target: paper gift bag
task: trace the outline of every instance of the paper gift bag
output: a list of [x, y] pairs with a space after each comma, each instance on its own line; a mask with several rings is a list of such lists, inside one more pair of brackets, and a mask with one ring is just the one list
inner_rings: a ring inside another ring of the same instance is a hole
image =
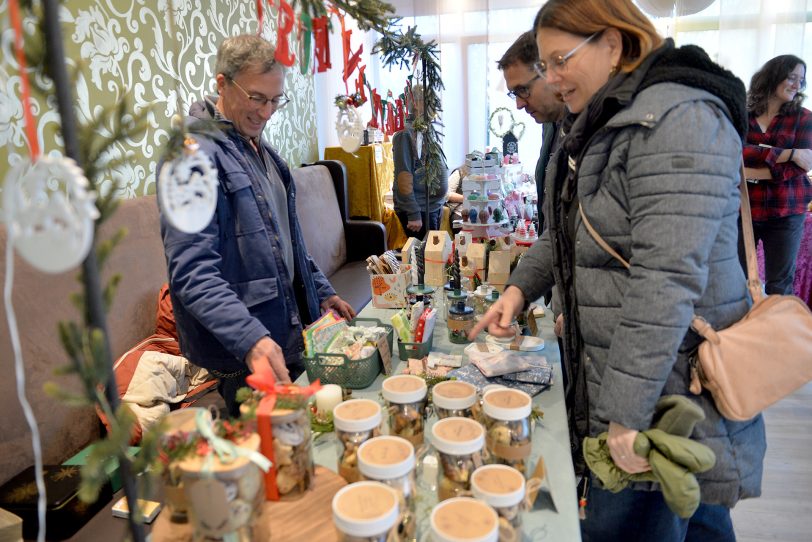
[[410, 279], [411, 265], [402, 265], [399, 273], [393, 274], [376, 274], [370, 276], [370, 283], [372, 294], [372, 305], [376, 308], [402, 308], [408, 306], [406, 290], [410, 283]]

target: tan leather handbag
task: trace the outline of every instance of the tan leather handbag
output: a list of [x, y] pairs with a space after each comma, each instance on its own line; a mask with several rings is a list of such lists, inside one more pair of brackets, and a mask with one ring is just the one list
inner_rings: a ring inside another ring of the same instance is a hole
[[[761, 281], [758, 276], [755, 245], [749, 199], [742, 163], [741, 174], [741, 214], [747, 265], [748, 287], [754, 302], [747, 314], [739, 321], [723, 330], [714, 330], [710, 324], [699, 316], [694, 316], [691, 327], [705, 339], [699, 346], [692, 363], [691, 393], [699, 395], [703, 387], [711, 392], [718, 410], [725, 418], [736, 421], [749, 420], [767, 407], [797, 390], [812, 379], [812, 312], [801, 299], [792, 295], [764, 295]], [[603, 249], [629, 269], [629, 264], [601, 238], [591, 225], [579, 204], [580, 214], [588, 231]]]

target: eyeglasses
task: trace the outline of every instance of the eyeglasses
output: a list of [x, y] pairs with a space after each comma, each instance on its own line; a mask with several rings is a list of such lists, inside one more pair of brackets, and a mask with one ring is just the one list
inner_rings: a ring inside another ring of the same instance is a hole
[[804, 90], [806, 86], [806, 82], [805, 78], [801, 78], [795, 75], [791, 75], [786, 78], [787, 82], [793, 85], [798, 85], [800, 89]]
[[542, 76], [538, 74], [533, 77], [533, 78], [523, 85], [519, 85], [515, 87], [507, 93], [508, 97], [512, 99], [520, 98], [526, 100], [532, 94], [532, 89], [531, 85]]
[[254, 95], [250, 94], [233, 79], [229, 78], [230, 81], [239, 89], [243, 92], [252, 105], [258, 108], [264, 107], [266, 105], [270, 102], [274, 110], [279, 110], [285, 107], [290, 101], [289, 97], [283, 92], [281, 96], [270, 98], [260, 95]]
[[552, 59], [552, 65], [548, 66], [546, 62], [542, 60], [535, 63], [534, 66], [535, 71], [542, 77], [546, 78], [548, 69], [552, 69], [557, 73], [563, 73], [566, 67], [568, 60], [582, 47], [591, 41], [596, 36], [602, 32], [600, 31], [594, 33], [585, 39], [573, 49], [564, 55], [559, 55]]

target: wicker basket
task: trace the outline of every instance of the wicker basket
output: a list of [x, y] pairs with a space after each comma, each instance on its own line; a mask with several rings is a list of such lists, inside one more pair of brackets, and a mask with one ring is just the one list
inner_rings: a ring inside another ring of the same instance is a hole
[[[366, 358], [352, 359], [343, 354], [325, 353], [316, 353], [311, 357], [302, 357], [310, 383], [318, 379], [324, 384], [327, 383], [339, 385], [344, 388], [359, 389], [365, 388], [372, 384], [376, 377], [381, 371], [381, 360], [379, 350], [375, 349], [374, 353]], [[356, 318], [350, 324], [354, 326], [382, 327], [387, 330], [387, 341], [391, 353], [393, 344], [393, 327], [373, 318]]]

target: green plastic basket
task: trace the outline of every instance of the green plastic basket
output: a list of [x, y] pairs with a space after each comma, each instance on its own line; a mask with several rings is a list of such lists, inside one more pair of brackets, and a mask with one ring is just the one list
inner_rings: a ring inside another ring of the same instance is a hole
[[428, 355], [432, 347], [434, 330], [433, 330], [427, 341], [419, 343], [411, 342], [402, 342], [398, 339], [399, 359], [402, 361], [406, 361], [410, 358], [414, 358], [421, 359]]
[[[312, 382], [318, 379], [324, 384], [336, 384], [344, 388], [361, 389], [369, 387], [381, 371], [381, 360], [379, 350], [375, 349], [374, 353], [368, 357], [353, 360], [343, 354], [323, 353], [315, 353], [313, 357], [302, 356], [309, 381]], [[355, 326], [382, 327], [387, 330], [387, 340], [391, 353], [393, 344], [393, 327], [373, 318], [356, 318], [349, 324]]]

